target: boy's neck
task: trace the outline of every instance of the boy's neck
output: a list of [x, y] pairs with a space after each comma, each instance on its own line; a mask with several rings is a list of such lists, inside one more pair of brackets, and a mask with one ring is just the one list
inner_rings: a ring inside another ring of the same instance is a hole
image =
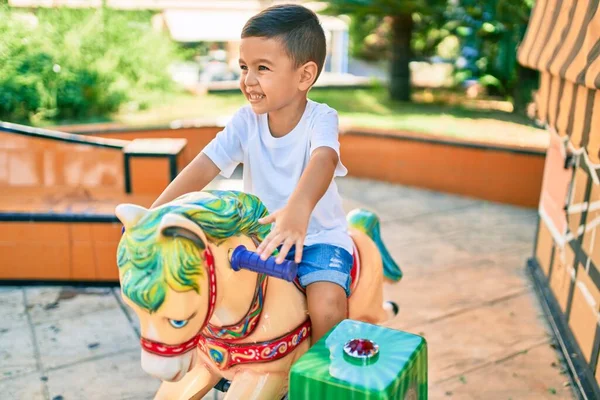
[[306, 108], [308, 101], [305, 95], [302, 95], [297, 98], [284, 107], [280, 109], [270, 112], [267, 115], [269, 129], [272, 136], [278, 138], [285, 136], [293, 130], [300, 121]]

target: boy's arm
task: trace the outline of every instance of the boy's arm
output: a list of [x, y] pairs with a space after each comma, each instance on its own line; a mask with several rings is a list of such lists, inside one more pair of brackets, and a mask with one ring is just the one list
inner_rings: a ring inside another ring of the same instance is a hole
[[154, 208], [169, 202], [184, 194], [202, 190], [218, 175], [220, 171], [210, 158], [203, 153], [200, 153], [183, 169], [154, 202], [150, 208]]
[[331, 148], [323, 146], [314, 150], [306, 169], [303, 173], [297, 187], [292, 194], [288, 202], [288, 206], [295, 210], [302, 211], [306, 214], [306, 218], [309, 218], [316, 205], [326, 192], [332, 181], [339, 158], [337, 152]]
[[277, 221], [276, 226], [259, 246], [257, 251], [264, 260], [271, 255], [278, 246], [283, 243], [282, 247], [277, 258], [277, 263], [281, 263], [294, 244], [296, 249], [295, 261], [300, 262], [302, 258], [302, 250], [310, 217], [316, 205], [326, 192], [333, 178], [339, 158], [337, 152], [330, 147], [322, 146], [314, 150], [307, 166], [296, 188], [284, 208], [260, 220], [260, 223], [267, 224]]

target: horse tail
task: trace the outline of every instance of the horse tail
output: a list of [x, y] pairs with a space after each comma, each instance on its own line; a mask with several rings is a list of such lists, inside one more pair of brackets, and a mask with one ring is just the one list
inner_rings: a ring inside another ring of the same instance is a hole
[[384, 276], [391, 281], [400, 281], [403, 275], [401, 270], [388, 251], [381, 238], [380, 229], [380, 224], [379, 219], [375, 213], [362, 209], [355, 209], [346, 216], [350, 227], [361, 231], [371, 238], [376, 245], [380, 253], [383, 264]]

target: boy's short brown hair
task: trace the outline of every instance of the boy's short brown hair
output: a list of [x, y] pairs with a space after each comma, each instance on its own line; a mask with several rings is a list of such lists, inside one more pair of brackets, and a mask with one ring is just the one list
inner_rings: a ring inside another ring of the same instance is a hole
[[274, 38], [281, 40], [289, 56], [294, 62], [296, 68], [310, 61], [314, 62], [318, 65], [317, 80], [323, 68], [326, 56], [326, 41], [324, 31], [316, 14], [303, 6], [290, 4], [273, 6], [266, 9], [249, 19], [242, 30], [241, 38], [254, 37]]

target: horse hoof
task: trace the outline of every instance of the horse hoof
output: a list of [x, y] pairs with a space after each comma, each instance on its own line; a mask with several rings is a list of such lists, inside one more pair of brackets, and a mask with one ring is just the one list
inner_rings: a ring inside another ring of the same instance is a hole
[[227, 392], [231, 384], [232, 383], [228, 380], [224, 378], [221, 378], [219, 382], [214, 386], [214, 390], [215, 389], [222, 392]]
[[392, 314], [392, 316], [394, 316], [398, 315], [399, 311], [399, 307], [396, 302], [391, 301], [388, 301], [384, 302], [383, 308], [388, 312]]

